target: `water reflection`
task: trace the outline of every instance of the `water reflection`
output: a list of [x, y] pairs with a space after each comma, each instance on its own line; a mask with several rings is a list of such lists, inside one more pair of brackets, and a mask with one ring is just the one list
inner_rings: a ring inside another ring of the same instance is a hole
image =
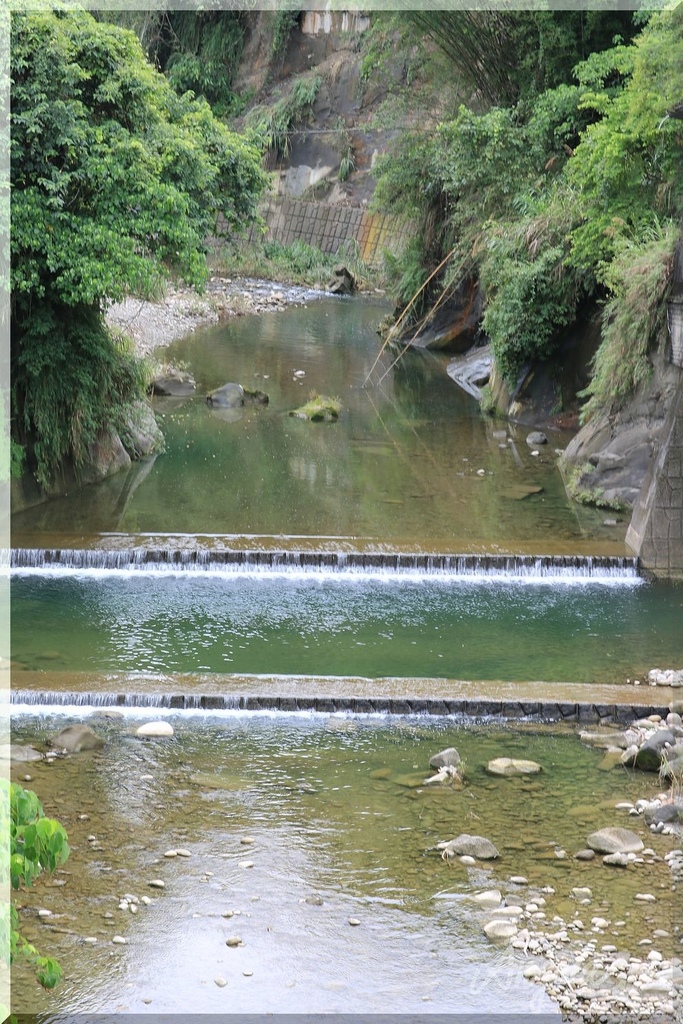
[[[308, 307], [237, 319], [217, 328], [199, 331], [168, 349], [168, 358], [189, 365], [198, 382], [197, 394], [188, 400], [159, 399], [155, 406], [167, 440], [167, 452], [138, 472], [136, 487], [122, 487], [117, 477], [14, 517], [15, 542], [31, 546], [31, 535], [112, 532], [202, 533], [356, 537], [445, 550], [519, 546], [531, 542], [551, 551], [593, 539], [613, 545], [620, 532], [600, 526], [604, 515], [575, 510], [566, 499], [552, 449], [567, 440], [558, 434], [539, 458], [531, 458], [522, 433], [492, 422], [481, 417], [476, 402], [458, 388], [445, 372], [445, 359], [425, 352], [409, 352], [390, 370], [395, 354], [384, 353], [368, 387], [363, 386], [380, 347], [374, 328], [385, 307], [373, 301], [322, 300]], [[247, 405], [237, 410], [208, 408], [204, 395], [231, 380], [269, 393], [269, 406]], [[338, 424], [309, 424], [287, 416], [313, 392], [339, 397], [344, 409]], [[506, 440], [517, 438], [516, 451]]]
[[[67, 978], [55, 995], [45, 995], [19, 967], [14, 990], [17, 1010], [103, 1012], [481, 1012], [538, 1012], [552, 1008], [543, 992], [520, 977], [524, 962], [513, 949], [498, 951], [482, 936], [482, 917], [470, 899], [472, 892], [493, 886], [519, 894], [509, 876], [525, 874], [530, 895], [550, 884], [556, 891], [547, 913], [573, 914], [572, 885], [594, 885], [601, 912], [628, 919], [619, 943], [646, 938], [668, 912], [664, 902], [654, 920], [632, 897], [645, 883], [639, 871], [621, 872], [554, 856], [551, 843], [576, 851], [597, 823], [620, 822], [614, 803], [655, 792], [656, 779], [596, 771], [601, 753], [582, 747], [572, 735], [557, 735], [538, 727], [483, 730], [421, 720], [361, 719], [344, 716], [175, 715], [173, 739], [144, 742], [131, 735], [145, 712], [128, 712], [125, 718], [89, 720], [108, 743], [102, 751], [30, 766], [34, 785], [48, 812], [61, 818], [69, 833], [73, 853], [64, 870], [23, 897], [22, 929], [61, 959]], [[430, 848], [462, 830], [488, 836], [500, 849], [500, 861], [446, 865]], [[420, 786], [432, 753], [454, 742], [466, 762], [467, 785], [459, 789]], [[543, 765], [543, 773], [533, 779], [494, 779], [483, 770], [489, 758], [502, 755], [531, 757]], [[15, 738], [37, 742], [58, 731], [65, 718], [26, 716], [14, 722]], [[666, 864], [648, 866], [647, 888], [668, 883]], [[118, 903], [125, 893], [154, 900], [134, 914]], [[38, 906], [53, 911], [53, 918], [36, 918]], [[157, 877], [166, 883], [162, 892], [148, 886]], [[237, 948], [225, 946], [232, 935], [243, 941]], [[114, 933], [128, 940], [124, 946], [112, 945]], [[191, 856], [165, 857], [180, 848]], [[229, 982], [224, 990], [214, 983], [217, 976]], [[647, 834], [648, 844], [667, 841]]]

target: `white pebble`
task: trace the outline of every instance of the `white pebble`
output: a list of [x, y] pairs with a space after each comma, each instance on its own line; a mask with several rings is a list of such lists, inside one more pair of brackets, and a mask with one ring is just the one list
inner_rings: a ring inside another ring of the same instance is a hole
[[214, 980], [214, 982], [217, 986], [221, 988], [225, 987], [228, 983], [226, 979], [221, 976], [217, 976]]
[[112, 939], [112, 943], [117, 944], [126, 944], [127, 940], [123, 937], [118, 935], [114, 935]]
[[148, 882], [148, 885], [151, 887], [161, 889], [165, 888], [165, 882], [160, 879], [155, 879]]

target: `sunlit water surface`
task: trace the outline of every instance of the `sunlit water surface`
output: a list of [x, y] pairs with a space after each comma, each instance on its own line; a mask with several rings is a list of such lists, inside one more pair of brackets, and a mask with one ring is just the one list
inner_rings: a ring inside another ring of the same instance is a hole
[[[474, 892], [494, 886], [527, 899], [548, 885], [546, 915], [581, 916], [589, 929], [592, 915], [624, 920], [603, 939], [627, 948], [671, 921], [670, 880], [664, 863], [622, 872], [572, 858], [596, 826], [629, 823], [663, 854], [668, 842], [615, 809], [615, 803], [654, 792], [656, 778], [598, 771], [600, 753], [582, 746], [574, 735], [552, 735], [539, 726], [464, 728], [451, 721], [301, 715], [175, 715], [173, 738], [143, 742], [132, 734], [145, 715], [138, 710], [120, 718], [89, 720], [108, 741], [103, 751], [17, 767], [14, 778], [29, 773], [48, 814], [58, 816], [68, 830], [73, 853], [64, 869], [19, 898], [21, 927], [30, 939], [60, 958], [66, 977], [54, 995], [43, 994], [22, 968], [17, 969], [13, 996], [16, 1010], [92, 1012], [423, 1012], [532, 1013], [553, 1008], [542, 988], [522, 979], [525, 958], [516, 951], [491, 945], [481, 931], [487, 918], [470, 899]], [[470, 868], [444, 862], [433, 846], [462, 832], [487, 836], [500, 849], [500, 859]], [[466, 763], [464, 787], [424, 785], [431, 754], [454, 743]], [[493, 778], [484, 769], [494, 755], [537, 759], [544, 771], [533, 778]], [[16, 738], [41, 742], [67, 724], [67, 716], [20, 716], [14, 723]], [[135, 914], [117, 907], [124, 893], [154, 899]], [[590, 906], [579, 905], [569, 892], [579, 884], [595, 892]], [[633, 901], [643, 888], [658, 895], [657, 908]], [[181, 848], [191, 856], [164, 858], [166, 851]], [[235, 935], [244, 945], [229, 949], [225, 940]], [[156, 877], [166, 882], [162, 892], [148, 885]], [[38, 908], [52, 910], [54, 917], [38, 919]], [[112, 944], [114, 934], [126, 938], [126, 945]], [[509, 881], [526, 875], [528, 886]]]

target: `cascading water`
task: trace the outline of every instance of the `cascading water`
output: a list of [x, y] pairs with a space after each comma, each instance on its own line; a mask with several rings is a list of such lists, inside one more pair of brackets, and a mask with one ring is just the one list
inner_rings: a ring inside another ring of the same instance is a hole
[[138, 549], [120, 551], [77, 549], [15, 549], [11, 551], [10, 566], [16, 572], [39, 571], [71, 573], [89, 570], [155, 572], [176, 571], [231, 572], [302, 572], [406, 574], [445, 575], [471, 577], [481, 576], [526, 578], [634, 580], [639, 576], [636, 558], [601, 556], [558, 556], [386, 553], [309, 551], [291, 551], [167, 549]]

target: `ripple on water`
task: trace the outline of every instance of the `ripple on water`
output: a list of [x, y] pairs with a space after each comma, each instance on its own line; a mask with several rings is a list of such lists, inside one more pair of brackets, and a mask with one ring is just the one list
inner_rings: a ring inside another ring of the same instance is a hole
[[[403, 720], [391, 728], [375, 719], [323, 718], [174, 716], [174, 737], [143, 741], [132, 735], [138, 719], [125, 716], [96, 722], [107, 743], [103, 750], [36, 765], [33, 784], [49, 813], [61, 819], [69, 832], [73, 854], [62, 872], [27, 895], [25, 903], [64, 916], [65, 932], [38, 926], [32, 936], [61, 959], [68, 981], [48, 998], [18, 968], [14, 993], [24, 1011], [138, 1008], [144, 997], [160, 1012], [225, 1010], [215, 977], [227, 978], [231, 1012], [408, 1012], [453, 1010], [453, 992], [457, 990], [460, 1010], [495, 1012], [501, 1004], [521, 1012], [552, 1007], [540, 986], [531, 986], [522, 976], [523, 962], [514, 950], [491, 946], [481, 930], [486, 919], [470, 898], [475, 891], [494, 888], [522, 894], [526, 903], [546, 889], [544, 913], [625, 920], [618, 940], [626, 949], [650, 934], [652, 908], [634, 897], [647, 888], [666, 906], [669, 882], [665, 863], [621, 871], [572, 859], [595, 827], [623, 823], [625, 813], [613, 807], [655, 790], [655, 778], [597, 771], [600, 753], [582, 746], [572, 734], [559, 735], [543, 727], [467, 728], [450, 721]], [[447, 745], [456, 745], [465, 763], [466, 786], [406, 788], [400, 777], [429, 770], [429, 756]], [[433, 846], [463, 831], [487, 836], [501, 851], [501, 859], [469, 866], [442, 860]], [[494, 779], [484, 773], [487, 761], [520, 750], [544, 767], [532, 791], [518, 778]], [[58, 731], [65, 719], [25, 715], [13, 722], [19, 740], [39, 742]], [[580, 885], [599, 893], [585, 908], [569, 894]], [[593, 797], [579, 818], [569, 813], [583, 792]], [[120, 902], [136, 898], [138, 913], [119, 909]], [[246, 836], [253, 868], [243, 870]], [[557, 860], [554, 843], [570, 852], [566, 860]], [[163, 856], [168, 850], [190, 852], [190, 858]], [[128, 940], [120, 948], [111, 946], [114, 934]], [[242, 942], [233, 949], [224, 943], [235, 934]], [[647, 833], [648, 845], [667, 840]], [[165, 888], [148, 888], [158, 878]]]

